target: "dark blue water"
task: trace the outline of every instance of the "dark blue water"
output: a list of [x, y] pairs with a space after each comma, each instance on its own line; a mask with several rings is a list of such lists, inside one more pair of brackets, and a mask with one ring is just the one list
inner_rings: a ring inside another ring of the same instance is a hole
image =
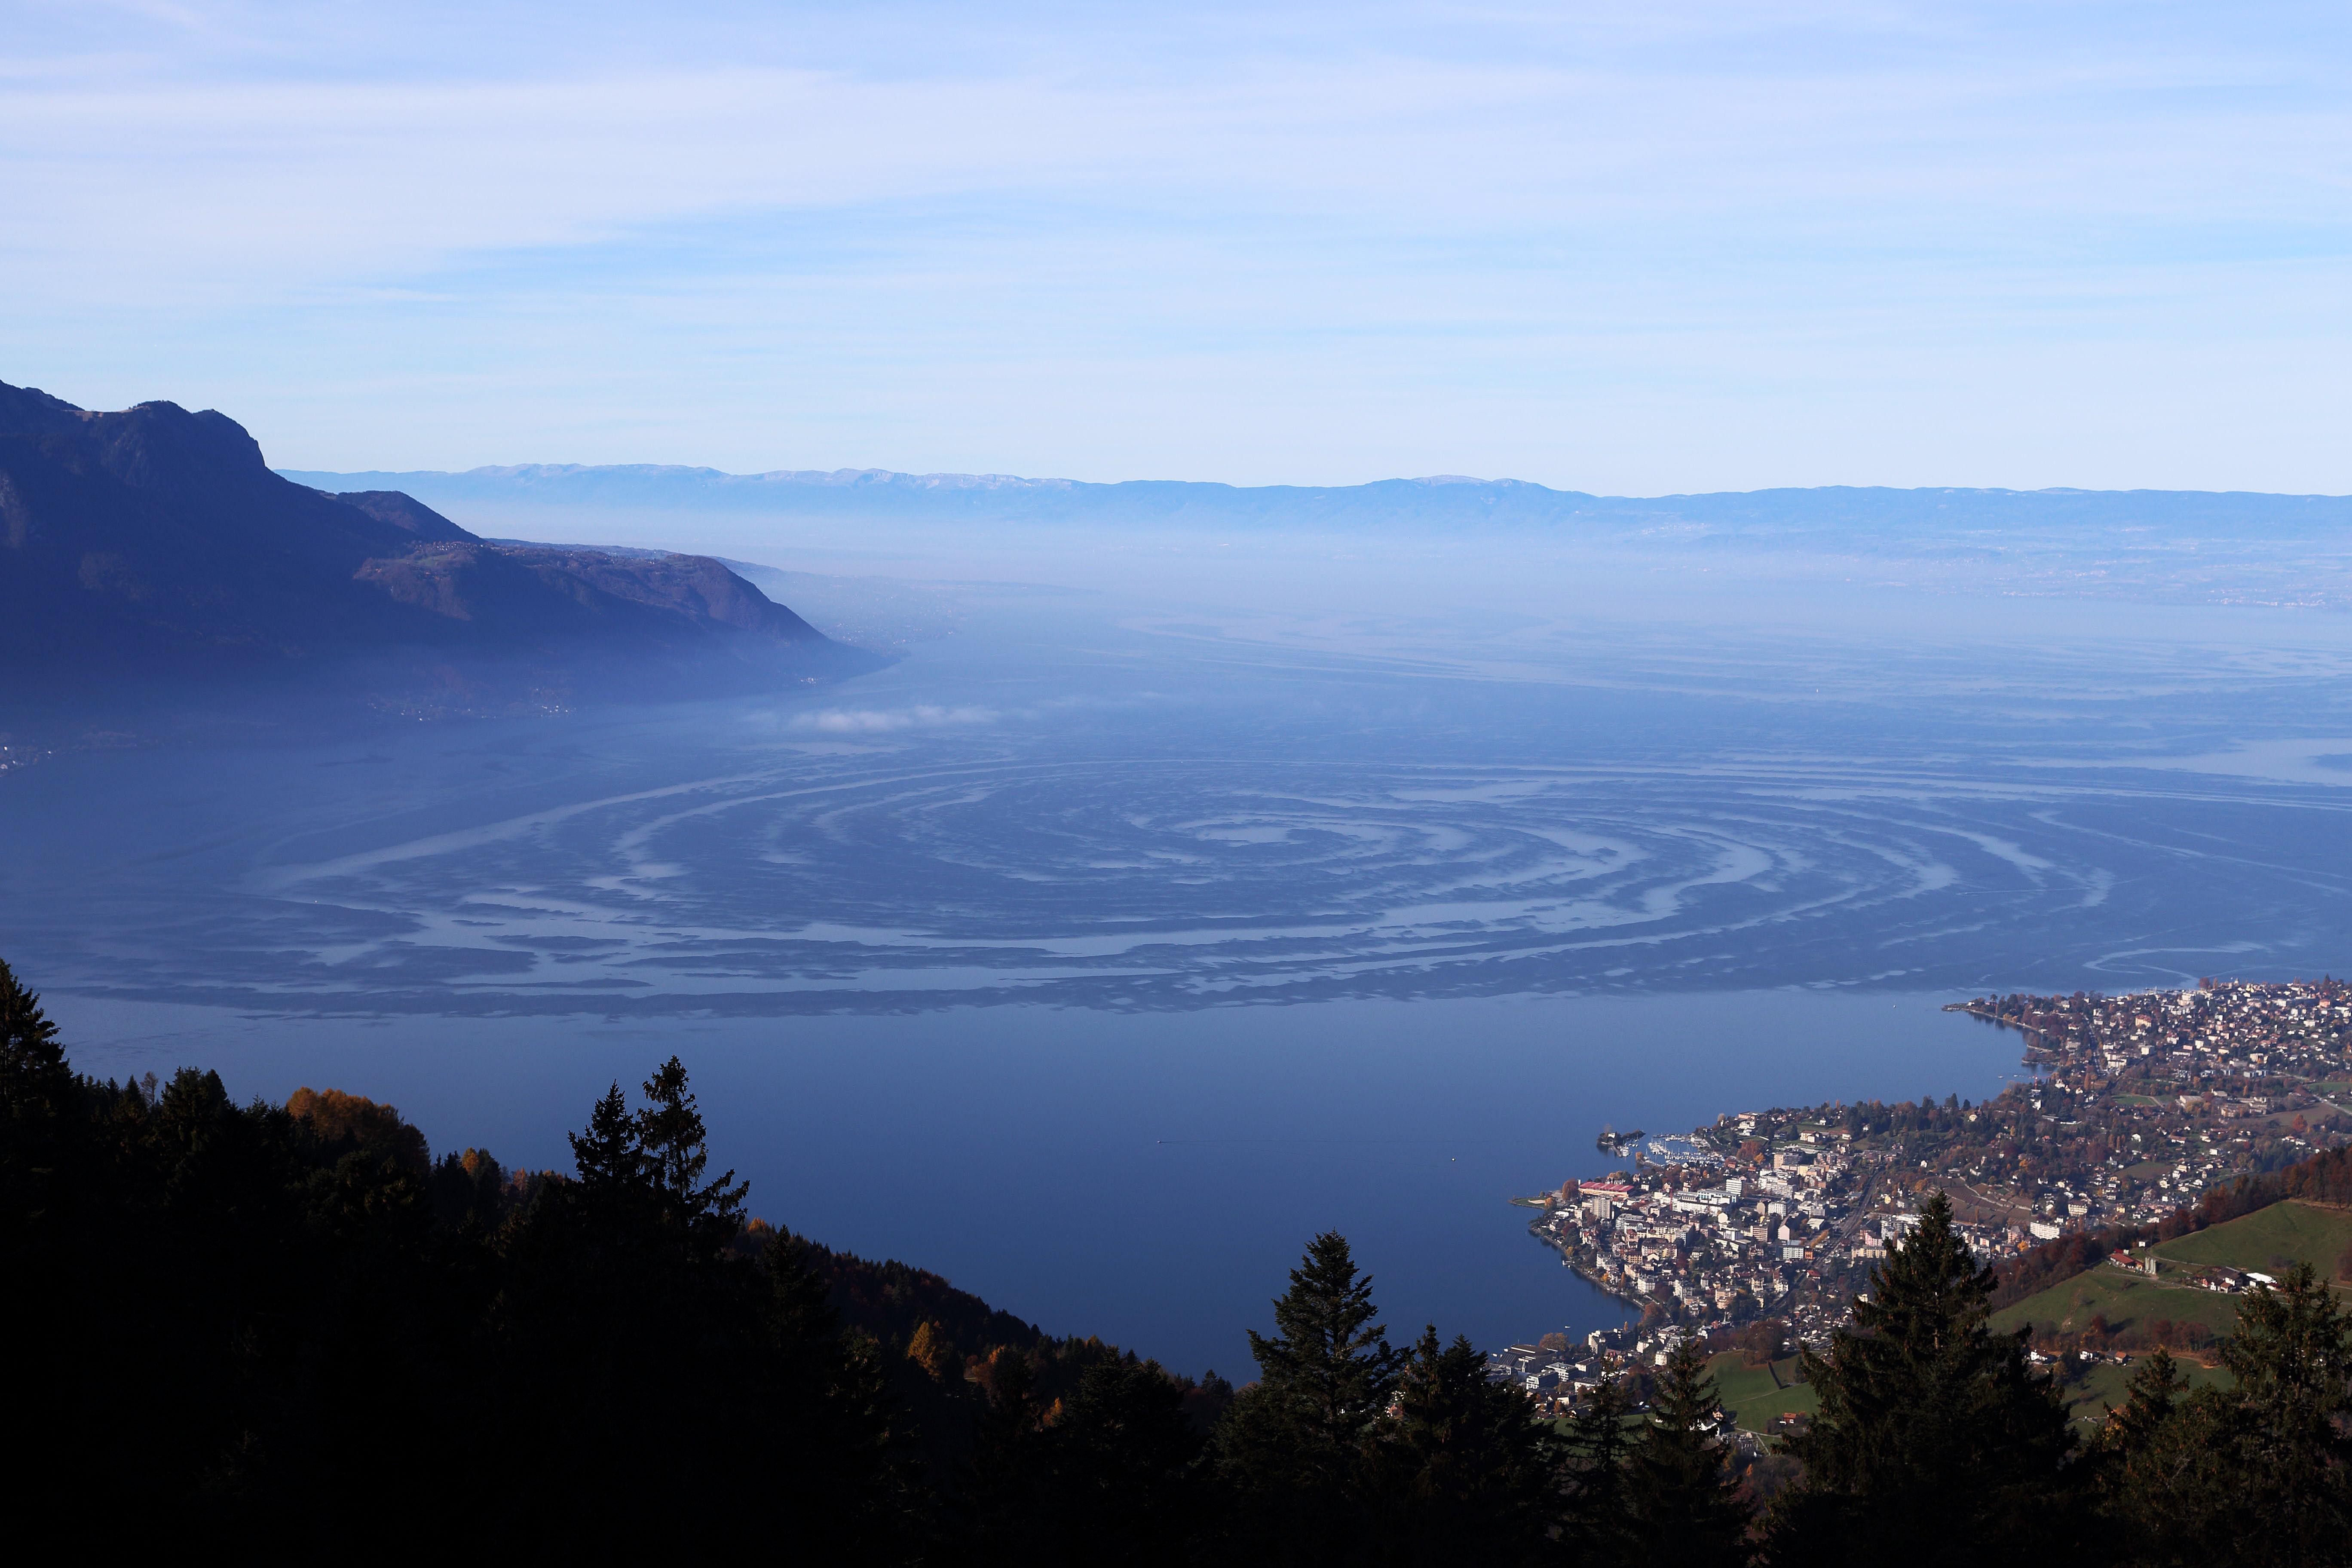
[[67, 1024], [87, 1069], [129, 1077], [193, 1059], [219, 1065], [235, 1090], [275, 1099], [322, 1079], [395, 1103], [443, 1148], [486, 1145], [510, 1163], [563, 1167], [564, 1134], [610, 1080], [632, 1085], [671, 1050], [689, 1064], [720, 1157], [751, 1179], [753, 1210], [854, 1250], [910, 1258], [1056, 1332], [1095, 1332], [1190, 1368], [1245, 1369], [1244, 1327], [1259, 1328], [1306, 1237], [1333, 1226], [1349, 1235], [1400, 1331], [1431, 1321], [1487, 1344], [1622, 1321], [1620, 1307], [1589, 1289], [1531, 1237], [1507, 1197], [1607, 1168], [1591, 1140], [1602, 1120], [1654, 1130], [1687, 1127], [1726, 1110], [1819, 1098], [1993, 1092], [2016, 1065], [2013, 1039], [1903, 994], [1775, 991], [1612, 997], [1338, 1001], [1193, 1012], [1116, 1013], [1018, 1004], [900, 1015], [617, 1023], [586, 1018], [243, 1018], [215, 1009], [57, 999]]
[[1692, 589], [1559, 581], [1464, 602], [1270, 592], [1235, 603], [965, 586], [962, 632], [873, 679], [769, 702], [293, 734], [215, 714], [145, 750], [74, 752], [0, 777], [0, 952], [49, 995], [88, 1068], [110, 1074], [215, 1064], [241, 1094], [329, 1084], [394, 1101], [443, 1149], [484, 1144], [509, 1162], [557, 1166], [594, 1092], [679, 1053], [701, 1092], [719, 1155], [752, 1179], [754, 1209], [836, 1245], [916, 1260], [1057, 1332], [1097, 1332], [1191, 1370], [1245, 1371], [1242, 1344], [1307, 1234], [1335, 1225], [1354, 1237], [1400, 1332], [1430, 1320], [1488, 1343], [1619, 1319], [1530, 1239], [1506, 1198], [1595, 1170], [1601, 1123], [1668, 1130], [1764, 1103], [1991, 1091], [2015, 1067], [2013, 1040], [1935, 1008], [1981, 988], [2105, 988], [2346, 969], [2352, 636], [2319, 618]]

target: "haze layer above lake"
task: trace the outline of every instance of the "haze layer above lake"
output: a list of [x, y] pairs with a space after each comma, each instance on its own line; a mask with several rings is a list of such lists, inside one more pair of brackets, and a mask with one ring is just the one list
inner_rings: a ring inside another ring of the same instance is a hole
[[[572, 513], [533, 533], [708, 551], [777, 570], [761, 585], [824, 628], [905, 656], [880, 674], [765, 700], [289, 734], [246, 713], [192, 710], [131, 750], [69, 750], [0, 777], [1, 949], [121, 1069], [198, 1048], [255, 1092], [310, 1081], [397, 1096], [440, 1142], [498, 1140], [502, 1157], [553, 1164], [592, 1089], [682, 1043], [763, 1209], [838, 1244], [913, 1257], [1058, 1331], [1098, 1331], [1188, 1365], [1224, 1365], [1307, 1225], [1352, 1226], [1406, 1315], [1494, 1339], [1605, 1310], [1514, 1231], [1501, 1197], [1592, 1168], [1599, 1123], [1684, 1126], [1759, 1100], [1992, 1090], [2015, 1048], [1931, 1006], [1981, 989], [2107, 989], [2342, 968], [2352, 783], [2352, 626], [2333, 614], [1847, 585], [1830, 562], [1649, 560], [1524, 541], [781, 529], [753, 517], [668, 524]], [[1073, 1211], [1034, 1194], [1098, 1192]]]

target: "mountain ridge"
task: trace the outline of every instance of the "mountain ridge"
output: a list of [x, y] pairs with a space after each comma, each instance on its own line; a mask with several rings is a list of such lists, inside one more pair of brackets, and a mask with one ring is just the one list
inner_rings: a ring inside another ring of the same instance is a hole
[[430, 689], [462, 708], [530, 697], [541, 703], [601, 693], [642, 697], [777, 685], [878, 663], [841, 647], [715, 560], [685, 554], [628, 559], [576, 548], [489, 542], [410, 494], [380, 485], [336, 492], [296, 483], [269, 469], [253, 437], [227, 416], [153, 400], [116, 413], [84, 410], [35, 389], [0, 384], [0, 654], [17, 688], [96, 683], [105, 687], [287, 676], [337, 679], [380, 694]]
[[520, 479], [602, 475], [677, 476], [737, 482], [793, 482], [839, 486], [866, 481], [890, 481], [938, 489], [1033, 489], [1064, 490], [1105, 490], [1135, 486], [1175, 486], [1239, 493], [1352, 491], [1388, 486], [1479, 486], [1538, 491], [1569, 500], [1644, 505], [1738, 497], [1853, 493], [1906, 495], [2257, 497], [2290, 500], [2352, 500], [2352, 496], [2311, 492], [2080, 487], [1820, 485], [1760, 487], [1744, 490], [1682, 491], [1639, 496], [1564, 489], [1521, 479], [1454, 474], [1400, 475], [1350, 484], [1312, 485], [1283, 484], [1247, 485], [1214, 480], [1169, 479], [1083, 480], [1062, 477], [987, 472], [898, 470], [875, 467], [737, 471], [705, 465], [639, 463], [524, 463], [478, 466], [460, 470], [346, 470], [281, 468], [273, 471], [301, 483], [312, 479]]
[[1236, 526], [1394, 526], [1463, 524], [1558, 528], [1601, 539], [1681, 528], [1720, 542], [1867, 543], [1894, 535], [2026, 528], [2128, 530], [2142, 527], [2285, 539], [2352, 529], [2352, 497], [2265, 492], [2051, 488], [1828, 486], [1626, 497], [1552, 489], [1532, 481], [1445, 475], [1390, 479], [1349, 486], [1234, 486], [1213, 481], [1142, 479], [1102, 482], [1003, 474], [909, 473], [880, 468], [778, 469], [749, 474], [680, 465], [515, 464], [461, 470], [284, 471], [302, 483], [394, 487], [443, 505], [630, 507], [649, 510], [722, 509], [828, 515]]

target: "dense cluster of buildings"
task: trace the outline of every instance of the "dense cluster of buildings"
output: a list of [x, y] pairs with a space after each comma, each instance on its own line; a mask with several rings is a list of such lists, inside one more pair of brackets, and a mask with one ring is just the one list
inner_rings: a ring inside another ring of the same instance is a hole
[[2279, 984], [2201, 982], [2196, 989], [2100, 996], [1979, 998], [1958, 1009], [2025, 1033], [2027, 1060], [2047, 1075], [2028, 1094], [2074, 1142], [2096, 1144], [2103, 1136], [2117, 1146], [2042, 1184], [2038, 1234], [2051, 1237], [2083, 1225], [2149, 1224], [2239, 1173], [2282, 1164], [2337, 1142], [2352, 1129], [2352, 987], [2326, 979]]
[[[1778, 1317], [1807, 1342], [1823, 1342], [1888, 1247], [1917, 1222], [1919, 1202], [1937, 1190], [1948, 1194], [1969, 1244], [1987, 1260], [2081, 1229], [2155, 1221], [2236, 1173], [2279, 1166], [2352, 1138], [2352, 1116], [2336, 1104], [2352, 1043], [2352, 988], [2322, 983], [2219, 984], [2115, 998], [2094, 995], [1982, 997], [1955, 1008], [2023, 1032], [2034, 1077], [1988, 1102], [1841, 1103], [1727, 1115], [1691, 1134], [1633, 1143], [1629, 1168], [1521, 1201], [1539, 1210], [1530, 1229], [1642, 1321], [1624, 1352], [1653, 1356], [1660, 1336]], [[1559, 1356], [1552, 1385], [1574, 1388], [1575, 1359]]]

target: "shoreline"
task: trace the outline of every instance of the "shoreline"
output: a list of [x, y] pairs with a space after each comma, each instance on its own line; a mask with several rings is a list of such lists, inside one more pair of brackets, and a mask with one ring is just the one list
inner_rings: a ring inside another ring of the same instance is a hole
[[2118, 1226], [2156, 1226], [2221, 1184], [2352, 1142], [2352, 988], [2335, 982], [2204, 982], [2191, 990], [1979, 997], [1942, 1006], [2021, 1034], [2030, 1079], [2008, 1083], [1990, 1100], [1832, 1101], [1723, 1114], [1684, 1135], [1601, 1134], [1601, 1152], [1630, 1154], [1630, 1167], [1512, 1202], [1533, 1210], [1527, 1227], [1591, 1289], [1641, 1314], [1645, 1329], [1701, 1331], [1785, 1316], [1801, 1342], [1823, 1344], [1931, 1192], [1947, 1195], [1967, 1244], [1987, 1263], [2021, 1257], [2037, 1247]]

